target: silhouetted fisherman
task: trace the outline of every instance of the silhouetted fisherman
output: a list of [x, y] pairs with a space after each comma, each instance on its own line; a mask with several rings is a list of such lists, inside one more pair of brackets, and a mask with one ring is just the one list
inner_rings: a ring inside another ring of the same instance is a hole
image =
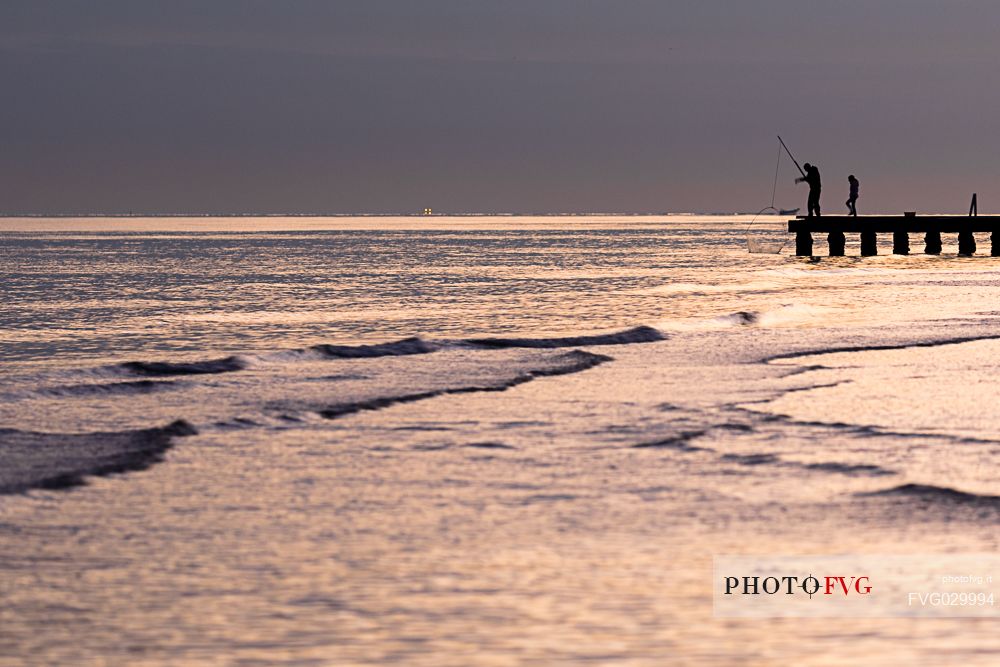
[[820, 205], [821, 183], [820, 174], [817, 167], [808, 163], [804, 163], [805, 176], [796, 179], [795, 183], [806, 182], [809, 186], [809, 193], [807, 207], [809, 217], [813, 216], [815, 211], [816, 217], [820, 217]]
[[849, 198], [846, 202], [850, 215], [856, 217], [857, 215], [856, 206], [856, 202], [859, 196], [859, 182], [854, 175], [849, 175], [848, 179], [849, 185]]

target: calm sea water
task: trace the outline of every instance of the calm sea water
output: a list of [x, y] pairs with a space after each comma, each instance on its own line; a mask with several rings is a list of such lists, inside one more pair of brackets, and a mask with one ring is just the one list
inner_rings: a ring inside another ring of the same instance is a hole
[[757, 664], [998, 664], [1000, 647], [995, 620], [721, 620], [712, 617], [712, 555], [990, 552], [998, 550], [1000, 419], [992, 406], [1000, 357], [1000, 259], [927, 256], [807, 259], [745, 252], [745, 218], [683, 216], [674, 218], [172, 219], [0, 220], [0, 463], [0, 664], [572, 665]]

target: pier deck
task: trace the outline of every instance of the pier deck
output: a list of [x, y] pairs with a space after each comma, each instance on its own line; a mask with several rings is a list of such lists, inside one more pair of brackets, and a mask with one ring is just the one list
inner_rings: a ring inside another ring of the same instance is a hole
[[991, 256], [1000, 256], [1000, 216], [979, 216], [935, 215], [913, 216], [900, 215], [896, 216], [832, 216], [810, 217], [799, 216], [788, 221], [788, 232], [796, 234], [796, 255], [810, 257], [813, 253], [812, 233], [827, 233], [830, 256], [844, 256], [844, 234], [857, 233], [861, 235], [861, 256], [877, 255], [877, 233], [893, 234], [893, 254], [909, 254], [909, 233], [925, 233], [925, 254], [941, 254], [941, 233], [958, 233], [959, 255], [973, 255], [977, 249], [973, 232], [991, 233]]

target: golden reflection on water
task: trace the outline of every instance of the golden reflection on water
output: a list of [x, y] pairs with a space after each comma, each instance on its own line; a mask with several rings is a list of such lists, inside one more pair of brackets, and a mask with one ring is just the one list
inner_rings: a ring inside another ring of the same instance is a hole
[[[311, 219], [3, 221], [0, 229], [48, 230], [45, 234], [7, 237], [29, 246], [3, 266], [13, 287], [0, 332], [11, 358], [0, 374], [0, 427], [74, 432], [142, 428], [184, 418], [199, 427], [148, 470], [94, 480], [82, 489], [0, 497], [0, 658], [38, 664], [113, 664], [700, 665], [997, 664], [1000, 639], [991, 620], [725, 620], [712, 618], [712, 554], [979, 552], [998, 548], [997, 509], [991, 502], [956, 503], [929, 496], [863, 495], [909, 484], [935, 485], [990, 496], [1000, 495], [993, 471], [1000, 426], [985, 398], [996, 394], [995, 342], [819, 355], [760, 363], [771, 354], [982, 335], [995, 331], [998, 262], [985, 256], [969, 262], [923, 257], [819, 260], [746, 255], [731, 219], [447, 220]], [[587, 371], [533, 380], [499, 392], [496, 379], [529, 375], [567, 350], [472, 350], [457, 344], [460, 337], [578, 335], [642, 325], [654, 325], [668, 337], [662, 342], [587, 348], [614, 359]], [[113, 382], [102, 365], [134, 360], [205, 360], [237, 353], [250, 360], [240, 372], [175, 378], [169, 391], [130, 397], [66, 396], [51, 389]], [[424, 356], [330, 360], [290, 352], [314, 343], [380, 342], [418, 334], [448, 345]], [[466, 391], [323, 420], [316, 411], [325, 405], [458, 387]], [[210, 231], [199, 240], [169, 231]], [[448, 232], [432, 243], [417, 231]], [[111, 239], [87, 233], [114, 225]]]

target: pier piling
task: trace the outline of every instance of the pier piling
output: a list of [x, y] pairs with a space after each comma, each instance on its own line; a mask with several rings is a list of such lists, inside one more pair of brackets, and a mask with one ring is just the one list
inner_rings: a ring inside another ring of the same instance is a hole
[[940, 231], [928, 231], [925, 235], [925, 254], [937, 255], [942, 252], [942, 243]]
[[959, 248], [957, 253], [961, 256], [971, 256], [975, 254], [977, 246], [973, 233], [970, 231], [959, 232], [958, 241]]
[[861, 256], [873, 256], [877, 255], [877, 239], [875, 231], [869, 230], [861, 231]]
[[796, 256], [812, 256], [813, 244], [811, 233], [807, 231], [798, 231], [796, 234]]
[[833, 231], [829, 233], [827, 238], [830, 256], [844, 256], [846, 243], [845, 234], [841, 231]]
[[1000, 216], [977, 216], [974, 203], [971, 216], [942, 215], [918, 216], [914, 213], [896, 216], [800, 216], [788, 221], [788, 232], [796, 234], [796, 254], [800, 256], [813, 256], [813, 233], [821, 233], [827, 236], [830, 256], [841, 256], [845, 254], [845, 234], [859, 234], [861, 242], [860, 256], [877, 256], [877, 234], [892, 234], [892, 253], [905, 256], [911, 252], [909, 234], [923, 234], [925, 254], [937, 255], [942, 253], [942, 234], [954, 234], [958, 236], [958, 255], [971, 256], [977, 252], [975, 233], [991, 234], [991, 256], [1000, 258]]
[[908, 232], [904, 231], [895, 231], [893, 234], [893, 254], [900, 255], [908, 255], [910, 251], [909, 238]]

